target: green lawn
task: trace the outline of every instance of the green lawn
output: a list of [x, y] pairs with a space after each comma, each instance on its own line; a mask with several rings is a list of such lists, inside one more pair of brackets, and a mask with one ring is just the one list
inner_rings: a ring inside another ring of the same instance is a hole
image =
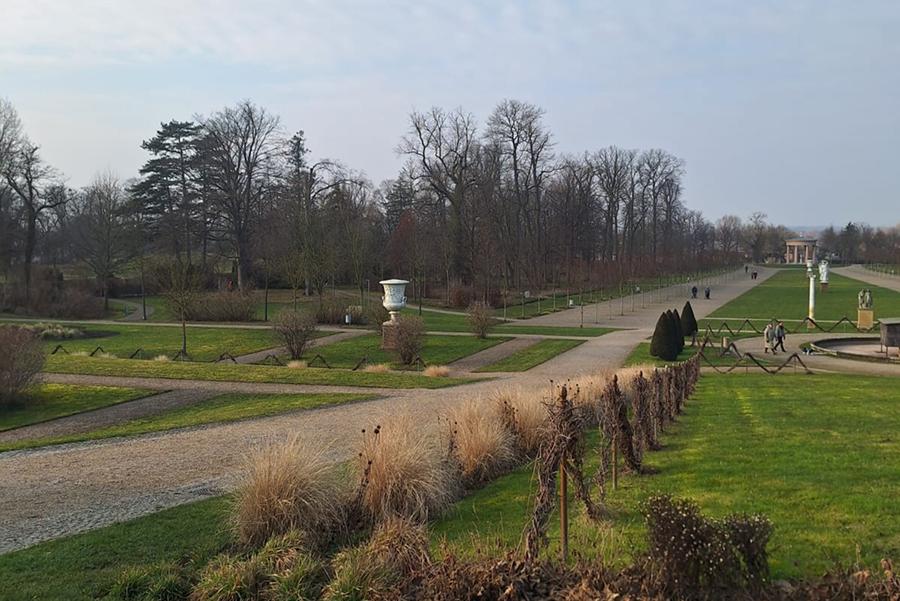
[[505, 358], [476, 370], [480, 372], [515, 372], [526, 371], [556, 356], [582, 344], [585, 340], [557, 339], [544, 339], [530, 346], [515, 352]]
[[[809, 280], [802, 269], [782, 269], [767, 280], [716, 310], [709, 316], [713, 318], [749, 318], [766, 320], [774, 318], [781, 319], [801, 320], [807, 316]], [[872, 290], [876, 317], [900, 315], [900, 293], [832, 273], [827, 293], [817, 291], [815, 316], [817, 320], [836, 321], [846, 316], [855, 322], [857, 317], [857, 294], [863, 287]], [[710, 320], [713, 324], [718, 325], [715, 320]]]
[[232, 540], [227, 528], [228, 496], [214, 498], [184, 505], [126, 522], [36, 545], [30, 548], [0, 556], [0, 601], [87, 601], [103, 597], [124, 568], [192, 557], [201, 565], [214, 555], [226, 549]]
[[54, 384], [39, 384], [29, 390], [27, 399], [10, 407], [0, 408], [0, 431], [2, 431], [96, 409], [139, 398], [153, 393], [152, 391], [137, 389], [103, 386], [89, 386]]
[[[638, 509], [641, 500], [658, 491], [695, 499], [705, 511], [717, 517], [730, 512], [761, 512], [768, 515], [776, 527], [770, 550], [774, 578], [818, 575], [837, 561], [846, 566], [855, 563], [858, 544], [862, 564], [875, 567], [882, 557], [900, 557], [900, 534], [895, 517], [900, 514], [900, 437], [900, 379], [842, 375], [704, 375], [682, 418], [663, 438], [664, 450], [647, 455], [647, 464], [659, 471], [653, 475], [624, 477], [608, 499], [614, 518], [606, 528], [590, 524], [578, 507], [573, 513], [573, 548], [590, 555], [604, 549], [613, 562], [627, 562], [632, 548], [641, 549], [645, 530]], [[450, 514], [433, 525], [435, 542], [445, 537], [451, 548], [468, 555], [478, 544], [490, 548], [498, 541], [504, 547], [515, 546], [528, 519], [534, 486], [530, 465], [492, 483], [456, 504]], [[551, 533], [555, 545], [558, 535], [557, 517], [553, 517]], [[596, 467], [596, 455], [589, 453], [588, 468]]]
[[[143, 349], [143, 356], [149, 358], [164, 354], [171, 357], [181, 349], [181, 327], [158, 325], [98, 325], [76, 324], [72, 326], [84, 330], [89, 337], [59, 341], [45, 341], [45, 348], [50, 350], [61, 344], [68, 353], [81, 352], [91, 352], [99, 346], [106, 352], [125, 359], [138, 349]], [[188, 352], [195, 361], [207, 361], [217, 359], [224, 351], [236, 356], [277, 346], [278, 342], [270, 329], [250, 328], [196, 327], [192, 326], [187, 329]]]
[[[397, 353], [381, 349], [382, 338], [379, 333], [355, 337], [312, 349], [307, 354], [310, 358], [318, 354], [325, 358], [331, 367], [354, 368], [363, 357], [368, 357], [370, 363], [388, 363], [399, 369], [403, 366], [398, 363]], [[508, 340], [504, 338], [494, 338], [480, 339], [473, 336], [458, 336], [426, 335], [420, 356], [428, 365], [444, 365]]]
[[433, 378], [415, 373], [378, 373], [356, 372], [340, 369], [312, 368], [296, 369], [278, 366], [246, 365], [227, 363], [166, 362], [109, 358], [55, 355], [48, 358], [45, 368], [46, 372], [112, 376], [207, 380], [220, 381], [347, 386], [397, 388], [439, 388], [472, 382], [467, 378]]
[[374, 398], [372, 395], [352, 394], [232, 394], [219, 395], [198, 403], [158, 415], [129, 421], [122, 424], [73, 435], [18, 441], [11, 443], [0, 443], [0, 452], [17, 449], [122, 436], [129, 436], [212, 423], [230, 422], [251, 418], [268, 416], [289, 412]]

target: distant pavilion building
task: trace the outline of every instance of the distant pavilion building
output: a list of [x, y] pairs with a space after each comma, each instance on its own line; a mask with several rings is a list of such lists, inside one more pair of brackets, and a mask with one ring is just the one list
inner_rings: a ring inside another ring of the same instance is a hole
[[817, 239], [813, 238], [795, 238], [786, 240], [785, 262], [789, 264], [804, 264], [809, 260], [815, 260], [817, 252]]

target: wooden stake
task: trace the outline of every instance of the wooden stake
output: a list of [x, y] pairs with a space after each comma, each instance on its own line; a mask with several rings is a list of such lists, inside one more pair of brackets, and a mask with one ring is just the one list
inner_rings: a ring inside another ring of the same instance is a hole
[[617, 490], [618, 478], [618, 459], [617, 440], [617, 436], [614, 435], [612, 445], [612, 470], [613, 488]]
[[567, 475], [565, 465], [565, 454], [563, 457], [560, 467], [560, 521], [561, 543], [561, 555], [564, 562], [567, 560], [568, 548], [568, 513], [567, 490]]

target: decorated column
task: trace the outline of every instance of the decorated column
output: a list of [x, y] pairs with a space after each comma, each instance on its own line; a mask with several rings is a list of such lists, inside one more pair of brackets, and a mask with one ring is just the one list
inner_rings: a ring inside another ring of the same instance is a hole
[[[811, 321], [815, 319], [815, 291], [816, 271], [814, 268], [812, 260], [807, 260], [807, 275], [809, 279], [809, 298], [808, 317]], [[813, 327], [810, 322], [807, 327]]]

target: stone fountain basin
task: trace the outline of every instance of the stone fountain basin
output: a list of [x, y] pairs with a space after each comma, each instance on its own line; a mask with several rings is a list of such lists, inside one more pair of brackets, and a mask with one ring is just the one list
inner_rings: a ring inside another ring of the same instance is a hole
[[844, 337], [842, 338], [830, 338], [818, 340], [810, 343], [810, 347], [816, 352], [840, 358], [900, 364], [900, 356], [897, 349], [893, 347], [890, 348], [890, 356], [886, 355], [878, 337]]

